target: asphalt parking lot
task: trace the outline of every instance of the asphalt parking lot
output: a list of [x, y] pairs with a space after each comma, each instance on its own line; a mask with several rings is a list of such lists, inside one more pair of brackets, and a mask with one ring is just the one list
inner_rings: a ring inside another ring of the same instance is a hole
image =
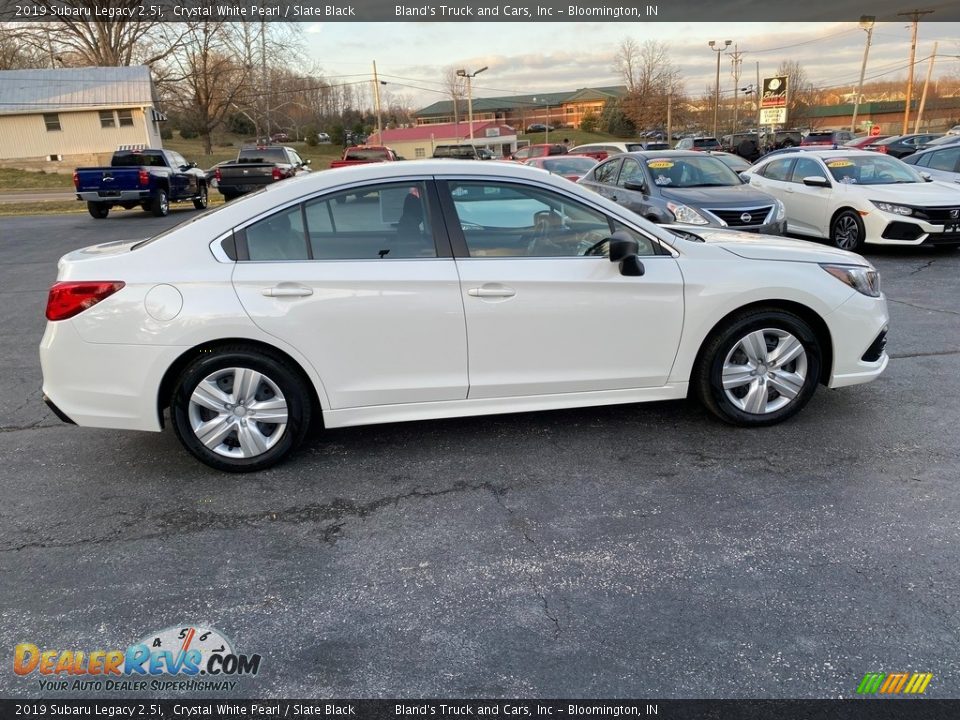
[[243, 652], [263, 655], [261, 671], [224, 695], [255, 697], [850, 697], [866, 672], [932, 672], [928, 697], [960, 696], [960, 562], [960, 449], [960, 252], [923, 250], [873, 251], [867, 254], [881, 271], [892, 314], [889, 369], [875, 384], [836, 391], [820, 389], [806, 410], [788, 424], [753, 432], [721, 425], [692, 403], [678, 402], [341, 429], [317, 435], [290, 462], [260, 475], [230, 476], [207, 469], [182, 452], [172, 433], [142, 435], [61, 425], [41, 404], [38, 353], [46, 294], [62, 253], [97, 242], [146, 236], [192, 214], [177, 210], [164, 220], [129, 211], [98, 222], [82, 214], [0, 220], [0, 537], [0, 697], [39, 696], [37, 680], [13, 675], [9, 659], [17, 642], [61, 649], [123, 648], [155, 630], [192, 624], [219, 629]]

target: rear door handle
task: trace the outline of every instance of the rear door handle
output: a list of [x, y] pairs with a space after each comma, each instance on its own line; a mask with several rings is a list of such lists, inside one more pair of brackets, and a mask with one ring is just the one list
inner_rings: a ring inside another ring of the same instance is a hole
[[504, 298], [516, 296], [516, 291], [512, 288], [496, 285], [486, 285], [478, 288], [471, 288], [467, 290], [469, 296], [484, 298]]
[[263, 296], [270, 297], [306, 297], [313, 295], [313, 290], [307, 287], [287, 285], [281, 285], [261, 290]]

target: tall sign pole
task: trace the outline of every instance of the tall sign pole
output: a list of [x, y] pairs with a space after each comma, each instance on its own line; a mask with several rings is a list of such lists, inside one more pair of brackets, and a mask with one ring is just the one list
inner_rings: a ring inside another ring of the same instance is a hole
[[872, 40], [872, 34], [875, 23], [875, 17], [863, 15], [860, 19], [860, 27], [866, 31], [867, 37], [857, 90], [851, 124], [851, 132], [856, 133], [858, 111], [862, 96], [865, 71]]
[[912, 31], [908, 80], [907, 85], [904, 116], [902, 127], [902, 134], [907, 134], [909, 125], [913, 87], [918, 26], [920, 18], [925, 15], [931, 14], [934, 10], [920, 10], [916, 9], [911, 11], [898, 13], [898, 16], [912, 17]]

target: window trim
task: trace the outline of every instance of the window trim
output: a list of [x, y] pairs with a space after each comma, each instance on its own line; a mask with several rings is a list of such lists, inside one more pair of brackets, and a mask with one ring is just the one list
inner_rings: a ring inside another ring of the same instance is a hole
[[[118, 125], [115, 110], [99, 110], [98, 115], [101, 129], [118, 129]], [[104, 115], [109, 112], [111, 125], [104, 125], [105, 118]]]
[[453, 251], [454, 260], [490, 261], [583, 260], [608, 259], [602, 256], [565, 256], [549, 257], [499, 256], [471, 257], [449, 187], [449, 182], [486, 182], [529, 186], [537, 190], [547, 190], [584, 206], [618, 222], [649, 240], [654, 250], [653, 255], [643, 256], [644, 260], [664, 257], [675, 258], [681, 256], [678, 251], [659, 237], [640, 227], [628, 219], [588, 200], [555, 187], [546, 188], [542, 185], [522, 178], [495, 176], [447, 176], [436, 178], [436, 183], [447, 232]]
[[[115, 110], [115, 115], [117, 123], [117, 127], [121, 128], [126, 127], [135, 127], [135, 122], [132, 109], [128, 108]], [[129, 122], [125, 124], [123, 120], [129, 120]], [[123, 116], [122, 113], [126, 113], [126, 116]]]

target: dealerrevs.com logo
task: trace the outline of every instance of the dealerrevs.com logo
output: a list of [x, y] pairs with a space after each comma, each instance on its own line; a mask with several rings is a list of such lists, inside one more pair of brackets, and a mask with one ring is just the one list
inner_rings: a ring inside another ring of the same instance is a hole
[[261, 655], [238, 654], [231, 643], [220, 631], [196, 626], [168, 628], [157, 633], [152, 633], [125, 649], [41, 649], [37, 644], [21, 643], [15, 646], [13, 668], [16, 676], [36, 678], [42, 691], [228, 691], [236, 688], [240, 676], [254, 676], [260, 671]]

